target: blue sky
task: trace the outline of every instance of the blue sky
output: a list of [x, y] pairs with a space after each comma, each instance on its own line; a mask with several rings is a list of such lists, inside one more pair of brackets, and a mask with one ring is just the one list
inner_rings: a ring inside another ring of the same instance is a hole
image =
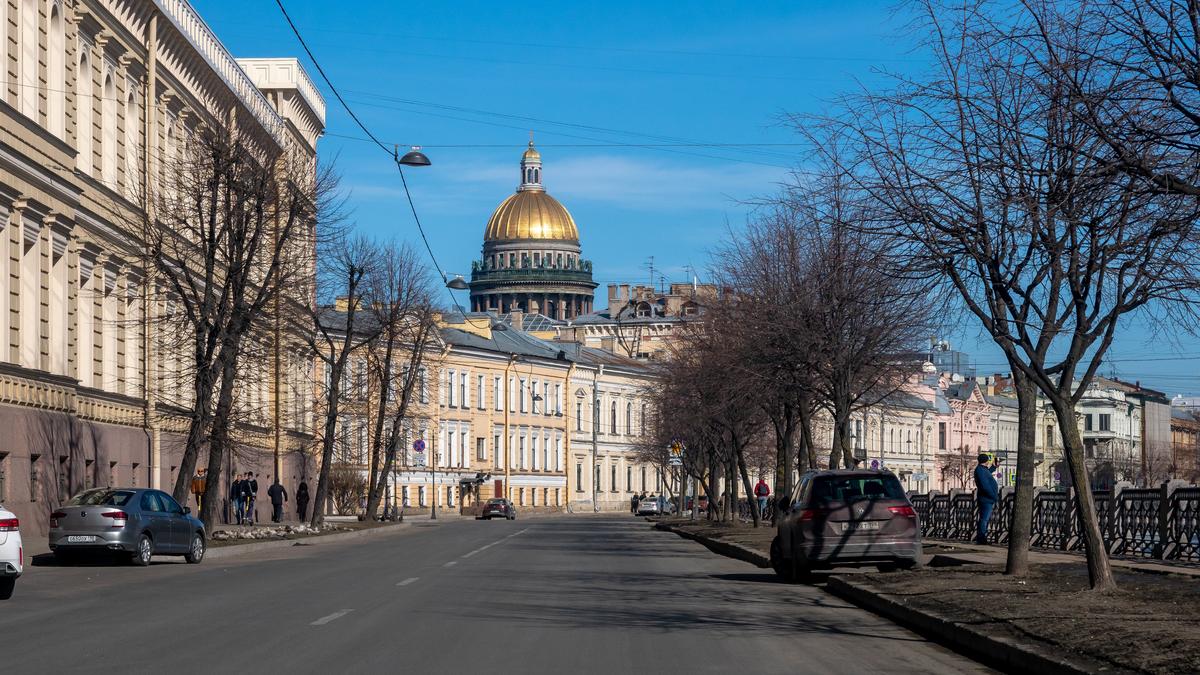
[[[423, 146], [434, 166], [407, 173], [417, 208], [443, 269], [465, 274], [479, 253], [487, 216], [517, 186], [519, 156], [531, 129], [544, 157], [543, 179], [550, 193], [566, 205], [580, 226], [584, 256], [594, 261], [602, 307], [606, 282], [648, 282], [648, 257], [668, 280], [686, 280], [688, 265], [704, 271], [712, 250], [731, 228], [739, 229], [751, 209], [745, 202], [771, 193], [804, 158], [804, 146], [780, 120], [781, 113], [820, 111], [839, 91], [883, 81], [875, 69], [914, 70], [921, 67], [892, 1], [620, 2], [341, 2], [285, 0], [286, 7], [324, 68], [363, 121], [384, 143]], [[336, 158], [360, 231], [420, 244], [392, 163], [354, 124], [303, 58], [328, 103], [327, 134], [319, 146], [325, 158]], [[194, 0], [194, 4], [235, 57], [303, 56], [273, 0]], [[1200, 393], [1200, 345], [1152, 346], [1156, 333], [1138, 328], [1123, 336], [1113, 351], [1116, 374], [1176, 393]], [[977, 358], [983, 371], [999, 370], [1002, 358], [969, 321], [947, 337]], [[1164, 356], [1178, 358], [1168, 362], [1135, 360]], [[723, 147], [719, 144], [765, 144], [751, 147]]]

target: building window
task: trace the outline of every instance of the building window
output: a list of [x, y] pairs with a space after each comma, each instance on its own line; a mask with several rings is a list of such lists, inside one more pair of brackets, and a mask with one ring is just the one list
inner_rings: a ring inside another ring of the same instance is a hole
[[1084, 416], [1085, 426], [1084, 424], [1085, 431], [1093, 431], [1093, 417], [1090, 413]]
[[631, 435], [633, 430], [633, 421], [632, 414], [633, 408], [631, 402], [627, 402], [626, 409], [626, 418], [625, 435]]
[[627, 467], [627, 472], [626, 491], [630, 493], [633, 489], [633, 480], [632, 467]]
[[1099, 431], [1111, 431], [1111, 414], [1098, 414]]
[[577, 402], [575, 418], [576, 416], [576, 431], [582, 431], [582, 401]]
[[554, 387], [555, 413], [561, 416], [562, 410], [562, 398], [561, 385], [556, 383]]
[[576, 469], [576, 492], [583, 492], [582, 477], [582, 463], [577, 462]]
[[523, 413], [527, 412], [527, 399], [525, 394], [526, 388], [526, 382], [523, 378], [519, 381], [520, 393], [520, 412]]
[[947, 444], [947, 437], [946, 423], [941, 421], [938, 425], [938, 446], [939, 450], [946, 450]]
[[419, 506], [424, 507], [427, 505], [426, 492], [425, 486], [418, 486], [418, 502]]
[[495, 434], [493, 438], [493, 452], [496, 466], [500, 468], [501, 450], [501, 437], [499, 434]]
[[493, 380], [494, 409], [497, 411], [503, 411], [503, 391], [501, 379], [500, 377], [494, 377]]
[[647, 409], [647, 406], [644, 402], [641, 406], [640, 425], [640, 433], [645, 436], [646, 433]]
[[522, 434], [519, 439], [519, 455], [518, 459], [519, 461], [518, 468], [522, 470], [526, 469], [526, 437]]
[[455, 391], [456, 387], [456, 372], [452, 370], [448, 372], [447, 378], [448, 400], [447, 405], [450, 407], [456, 407], [456, 401]]
[[476, 452], [478, 460], [487, 460], [486, 454], [485, 439], [481, 437], [476, 437]]
[[610, 492], [618, 492], [617, 471], [617, 467], [615, 463], [611, 467], [611, 473]]
[[485, 408], [485, 380], [483, 375], [479, 375], [477, 378], [477, 407], [481, 410]]
[[94, 104], [92, 71], [86, 45], [81, 49], [83, 53], [80, 58], [76, 82], [77, 100], [76, 105], [78, 118], [77, 123], [76, 141], [77, 151], [77, 166], [85, 174], [91, 174], [93, 165], [93, 108]]
[[65, 63], [66, 53], [64, 23], [60, 7], [52, 2], [46, 55], [47, 63], [47, 114], [49, 131], [59, 138], [65, 138], [65, 106], [66, 68]]
[[461, 373], [459, 385], [460, 389], [460, 396], [459, 398], [461, 407], [466, 408], [470, 406], [468, 387], [468, 373]]
[[420, 403], [424, 404], [428, 403], [427, 371], [424, 367], [419, 370], [419, 390], [420, 394], [419, 399]]
[[617, 434], [617, 404], [615, 401], [611, 403], [611, 417], [610, 432], [613, 436]]
[[646, 469], [643, 465], [641, 468], [641, 490], [644, 492], [646, 489]]

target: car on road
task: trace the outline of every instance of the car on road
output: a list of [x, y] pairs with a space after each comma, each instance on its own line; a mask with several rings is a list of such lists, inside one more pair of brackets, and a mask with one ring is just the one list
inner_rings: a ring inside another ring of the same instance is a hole
[[659, 504], [657, 498], [646, 498], [638, 502], [637, 510], [636, 514], [639, 516], [644, 515], [656, 515], [660, 513]]
[[782, 578], [789, 581], [803, 578], [816, 569], [846, 566], [876, 566], [882, 571], [916, 567], [921, 553], [920, 529], [917, 515], [896, 476], [887, 470], [832, 470], [806, 473], [801, 479], [791, 508], [779, 516], [776, 536], [771, 545], [770, 558], [773, 569]]
[[484, 504], [479, 517], [481, 519], [490, 520], [498, 517], [502, 517], [508, 520], [515, 520], [517, 516], [515, 507], [509, 500], [501, 498], [494, 498], [489, 500]]
[[0, 599], [7, 599], [12, 596], [15, 586], [16, 579], [22, 575], [24, 566], [22, 540], [19, 528], [19, 519], [11, 512], [0, 505]]
[[169, 495], [159, 490], [129, 487], [91, 489], [78, 494], [51, 515], [49, 537], [49, 545], [57, 560], [69, 562], [82, 555], [109, 552], [128, 556], [131, 563], [149, 566], [152, 555], [180, 555], [189, 563], [200, 563], [206, 553], [206, 533], [202, 522], [192, 515], [189, 508], [181, 506]]

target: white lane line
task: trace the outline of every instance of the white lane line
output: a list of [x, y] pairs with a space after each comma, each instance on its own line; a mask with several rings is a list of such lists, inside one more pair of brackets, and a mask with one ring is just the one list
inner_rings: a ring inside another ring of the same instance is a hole
[[527, 531], [528, 531], [529, 527], [509, 535], [505, 538], [509, 538], [517, 536]]
[[499, 543], [504, 540], [500, 540], [483, 546], [479, 548], [469, 552], [460, 557], [464, 558], [468, 558], [480, 553], [489, 548]]
[[309, 625], [318, 626], [324, 625], [344, 616], [353, 611], [353, 609], [344, 609], [316, 620]]
[[408, 578], [396, 584], [396, 585], [401, 587], [406, 586], [417, 581], [418, 581], [419, 577], [411, 577], [413, 578]]
[[451, 567], [457, 564], [457, 561], [451, 561], [444, 564], [444, 567]]

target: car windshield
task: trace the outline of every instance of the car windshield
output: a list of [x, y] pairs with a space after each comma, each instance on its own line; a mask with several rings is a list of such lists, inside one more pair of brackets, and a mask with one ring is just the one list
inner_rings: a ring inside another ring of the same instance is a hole
[[502, 505], [504, 504], [504, 500], [502, 499], [491, 499], [488, 503], [492, 505]]
[[73, 498], [66, 504], [72, 506], [93, 506], [98, 505], [125, 506], [134, 493], [128, 490], [114, 490], [101, 489], [82, 492]]
[[865, 499], [905, 499], [904, 491], [898, 480], [893, 476], [829, 476], [815, 478], [812, 490], [813, 500], [821, 503], [834, 501], [847, 502]]

